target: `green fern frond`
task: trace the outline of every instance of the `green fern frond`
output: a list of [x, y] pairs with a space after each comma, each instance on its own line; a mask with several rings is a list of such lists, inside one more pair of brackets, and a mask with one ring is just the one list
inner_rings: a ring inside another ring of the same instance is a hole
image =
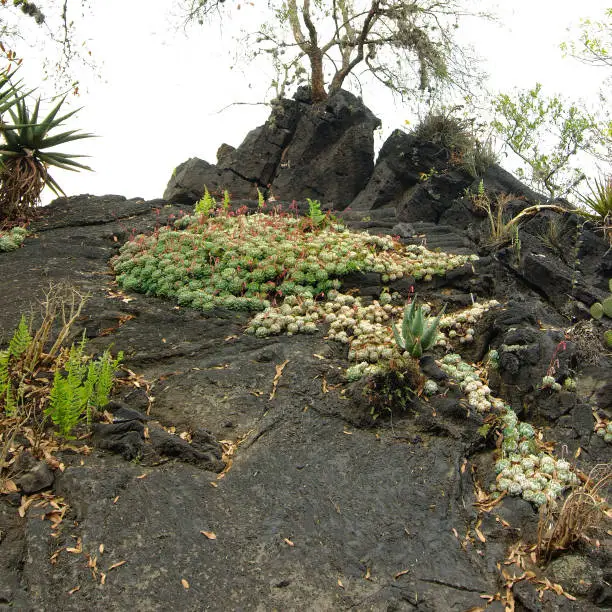
[[9, 347], [8, 351], [10, 356], [17, 358], [19, 358], [27, 349], [32, 340], [29, 330], [25, 315], [22, 315], [20, 322], [14, 334], [9, 343]]
[[114, 374], [123, 358], [123, 352], [119, 352], [116, 358], [113, 360], [110, 353], [107, 349], [97, 363], [97, 369], [98, 377], [95, 385], [94, 396], [94, 403], [99, 409], [109, 402], [109, 395], [112, 387]]

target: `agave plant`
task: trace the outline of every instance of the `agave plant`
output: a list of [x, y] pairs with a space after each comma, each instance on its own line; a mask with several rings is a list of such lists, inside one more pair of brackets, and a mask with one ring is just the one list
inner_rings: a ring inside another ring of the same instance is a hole
[[579, 199], [590, 211], [582, 213], [596, 221], [601, 221], [612, 216], [612, 175], [599, 180], [595, 178], [592, 185], [589, 182], [590, 194], [585, 196], [579, 194]]
[[61, 125], [80, 109], [75, 110], [58, 118], [59, 111], [67, 96], [63, 97], [44, 119], [39, 120], [40, 98], [30, 113], [24, 96], [17, 96], [15, 102], [6, 109], [13, 120], [13, 126], [0, 121], [0, 132], [5, 142], [0, 148], [0, 219], [25, 216], [39, 203], [42, 190], [47, 185], [57, 195], [65, 195], [61, 188], [48, 172], [49, 166], [75, 171], [81, 169], [92, 170], [87, 166], [74, 160], [83, 156], [45, 150], [75, 140], [92, 137], [92, 135], [73, 130], [50, 135], [51, 130]]
[[405, 308], [401, 331], [398, 330], [394, 322], [392, 324], [393, 331], [396, 343], [401, 350], [406, 351], [413, 357], [418, 358], [435, 343], [437, 336], [438, 325], [447, 305], [445, 304], [437, 317], [432, 320], [426, 317], [421, 306], [416, 307], [417, 294], [409, 305]]

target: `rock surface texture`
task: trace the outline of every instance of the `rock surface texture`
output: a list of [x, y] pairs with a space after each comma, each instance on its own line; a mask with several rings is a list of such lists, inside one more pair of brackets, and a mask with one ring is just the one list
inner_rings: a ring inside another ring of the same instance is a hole
[[[19, 515], [20, 494], [0, 496], [0, 609], [35, 610], [384, 610], [459, 611], [484, 609], [486, 593], [493, 598], [487, 610], [503, 610], [495, 594], [514, 599], [517, 610], [602, 611], [612, 605], [609, 537], [601, 533], [599, 548], [584, 546], [551, 567], [549, 576], [578, 598], [575, 602], [527, 578], [508, 583], [499, 572], [511, 546], [536, 542], [538, 510], [522, 498], [507, 497], [489, 512], [479, 512], [476, 483], [486, 488], [495, 478], [493, 463], [494, 442], [482, 438], [483, 415], [467, 410], [459, 392], [413, 400], [406, 410], [372, 422], [362, 384], [347, 384], [342, 374], [348, 364], [344, 345], [327, 341], [325, 325], [315, 334], [258, 338], [244, 334], [249, 314], [217, 310], [205, 314], [159, 298], [118, 291], [108, 261], [131, 235], [152, 231], [175, 217], [204, 190], [226, 187], [237, 197], [252, 198], [255, 186], [268, 184], [289, 200], [316, 197], [342, 208], [356, 197], [356, 205], [340, 214], [350, 227], [458, 253], [479, 253], [480, 260], [429, 282], [412, 280], [422, 298], [445, 301], [450, 309], [493, 297], [502, 303], [477, 325], [474, 342], [460, 352], [476, 364], [493, 348], [499, 352], [499, 369], [492, 373], [488, 384], [527, 421], [543, 429], [544, 439], [587, 473], [594, 464], [611, 462], [610, 446], [593, 432], [595, 419], [612, 417], [611, 360], [600, 341], [605, 323], [592, 324], [587, 307], [605, 296], [612, 271], [612, 255], [600, 233], [572, 215], [547, 212], [527, 219], [519, 229], [521, 248], [487, 244], [487, 221], [463, 192], [474, 181], [447, 166], [440, 153], [397, 132], [385, 146], [372, 175], [371, 131], [378, 121], [354, 97], [341, 93], [320, 111], [299, 100], [281, 102], [266, 125], [250, 133], [241, 147], [222, 151], [223, 168], [192, 160], [178, 170], [165, 195], [172, 201], [83, 196], [60, 199], [45, 209], [21, 249], [0, 255], [0, 331], [3, 341], [51, 282], [68, 281], [91, 296], [73, 332], [77, 340], [85, 330], [90, 351], [124, 350], [126, 367], [138, 377], [139, 385], [121, 385], [107, 410], [110, 420], [94, 425], [88, 456], [69, 449], [60, 452], [62, 469], [25, 457], [20, 465], [24, 495], [43, 489], [68, 506], [61, 524], [53, 526], [54, 509], [38, 499]], [[386, 284], [374, 273], [347, 277], [345, 286], [375, 298]], [[541, 380], [553, 364], [559, 380], [575, 378], [577, 391], [541, 389]], [[433, 379], [445, 377], [431, 357], [421, 365]], [[417, 173], [431, 164], [439, 171], [424, 186]], [[485, 179], [505, 186], [508, 179], [493, 167]], [[564, 224], [554, 240], [542, 240], [554, 222]], [[409, 281], [395, 287], [406, 293]]]

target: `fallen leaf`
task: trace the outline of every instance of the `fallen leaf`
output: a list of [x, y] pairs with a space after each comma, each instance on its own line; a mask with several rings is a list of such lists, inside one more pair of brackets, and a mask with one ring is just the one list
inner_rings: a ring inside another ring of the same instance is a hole
[[204, 531], [200, 531], [200, 533], [210, 540], [216, 540], [217, 538], [216, 534], [214, 532]]
[[105, 584], [106, 580], [106, 575], [105, 573], [101, 573], [100, 576], [100, 584], [103, 585]]
[[478, 527], [475, 527], [474, 530], [479, 540], [483, 543], [487, 542], [485, 537]]
[[314, 357], [319, 359], [322, 360], [326, 359], [327, 358], [319, 354], [313, 354]]
[[75, 554], [79, 554], [82, 553], [82, 543], [81, 538], [78, 538], [76, 547], [67, 547], [66, 550], [67, 552]]
[[345, 588], [343, 584], [339, 578], [337, 581], [338, 586], [343, 589]]
[[454, 535], [458, 540], [459, 538], [459, 536], [457, 530], [454, 528], [452, 528], [452, 531]]
[[295, 546], [294, 542], [289, 539], [290, 538], [284, 538], [284, 540], [283, 540], [288, 546], [293, 547]]
[[110, 566], [107, 571], [110, 572], [110, 571], [119, 567], [123, 565], [128, 562], [126, 560], [122, 560], [122, 561], [116, 563]]
[[145, 473], [146, 474], [139, 475], [141, 476], [136, 477], [136, 479], [143, 479], [147, 477], [149, 475]]
[[467, 460], [465, 457], [461, 466], [460, 471], [462, 474], [465, 473], [466, 468], [467, 464]]
[[71, 595], [80, 590], [80, 586], [77, 586], [67, 592], [69, 593], [67, 594]]
[[99, 546], [99, 551], [101, 555], [104, 553], [105, 548], [103, 543], [102, 542]]
[[408, 569], [406, 569], [399, 572], [394, 575], [394, 579], [398, 579], [400, 577], [409, 573], [411, 571]]
[[181, 583], [182, 585], [185, 589], [189, 589], [190, 587], [189, 583], [185, 578], [181, 579]]
[[18, 491], [18, 489], [16, 485], [13, 480], [8, 479], [4, 481], [2, 488], [0, 488], [0, 494], [8, 494], [13, 493]]
[[289, 360], [285, 360], [282, 364], [275, 365], [276, 373], [272, 385], [272, 390], [269, 399], [272, 400], [275, 396], [277, 387], [281, 377], [284, 369], [289, 362]]
[[366, 574], [365, 572], [364, 579], [367, 580], [371, 580], [371, 572], [369, 567], [366, 568]]
[[119, 496], [116, 496], [113, 501], [113, 504], [116, 504], [119, 498]]
[[353, 432], [347, 430], [343, 430], [343, 433], [347, 435], [353, 435]]
[[217, 488], [218, 486], [219, 485], [215, 482], [210, 482], [209, 484], [214, 487]]

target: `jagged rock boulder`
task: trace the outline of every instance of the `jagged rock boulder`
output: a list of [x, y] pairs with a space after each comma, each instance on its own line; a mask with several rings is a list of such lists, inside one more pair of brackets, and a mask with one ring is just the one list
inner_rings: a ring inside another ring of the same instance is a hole
[[213, 165], [197, 158], [192, 158], [177, 167], [164, 193], [164, 199], [179, 203], [194, 203], [201, 197], [205, 186], [212, 192], [230, 191], [233, 199], [257, 199], [257, 188], [282, 200], [303, 200], [308, 197], [319, 199], [328, 206], [344, 209], [366, 185], [374, 167], [373, 132], [381, 123], [360, 99], [345, 91], [336, 92], [321, 104], [314, 104], [310, 101], [307, 90], [300, 90], [293, 100], [281, 100], [276, 102], [266, 123], [251, 131], [237, 150], [225, 145], [218, 152], [218, 165]]
[[467, 188], [475, 193], [481, 179], [486, 190], [493, 194], [513, 194], [522, 205], [518, 209], [546, 199], [524, 185], [512, 175], [496, 164], [490, 166], [481, 178], [476, 179], [460, 168], [451, 163], [449, 150], [439, 144], [431, 142], [423, 142], [413, 135], [396, 129], [381, 148], [371, 179], [351, 204], [352, 210], [371, 210], [384, 207], [395, 207], [398, 220], [409, 223], [416, 222], [443, 223], [464, 229], [479, 216], [464, 196]]
[[193, 204], [201, 199], [206, 188], [212, 193], [221, 193], [226, 189], [236, 197], [257, 198], [256, 186], [230, 171], [211, 164], [201, 159], [193, 157], [182, 163], [175, 169], [163, 195], [164, 199], [180, 204]]
[[345, 208], [366, 185], [374, 168], [373, 132], [380, 125], [380, 121], [356, 96], [344, 91], [339, 91], [332, 95], [323, 105], [301, 104], [301, 112], [294, 134], [283, 153], [282, 163], [272, 183], [272, 190], [275, 196], [285, 199], [303, 200], [307, 197], [319, 199], [327, 205], [339, 209]]

